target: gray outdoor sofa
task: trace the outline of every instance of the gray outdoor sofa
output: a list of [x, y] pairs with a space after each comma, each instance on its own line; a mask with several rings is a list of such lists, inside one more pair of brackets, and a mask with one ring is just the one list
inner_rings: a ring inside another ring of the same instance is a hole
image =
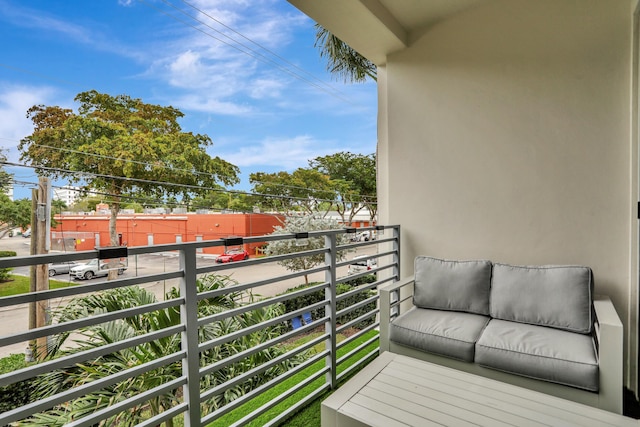
[[515, 266], [484, 261], [451, 261], [428, 257], [417, 257], [414, 277], [380, 287], [380, 350], [402, 354], [488, 377], [622, 414], [622, 381], [623, 327], [611, 301], [606, 297], [593, 295], [593, 275], [590, 268], [577, 266]]

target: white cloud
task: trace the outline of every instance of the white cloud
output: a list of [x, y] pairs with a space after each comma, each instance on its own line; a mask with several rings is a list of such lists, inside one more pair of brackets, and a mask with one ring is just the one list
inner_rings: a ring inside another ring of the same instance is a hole
[[27, 110], [33, 106], [39, 104], [50, 105], [54, 94], [52, 89], [44, 87], [34, 87], [0, 84], [0, 131], [0, 147], [8, 150], [9, 159], [15, 162], [18, 158], [17, 146], [20, 140], [33, 132], [33, 126], [31, 120], [26, 117]]
[[[292, 41], [294, 31], [307, 19], [299, 14], [278, 13], [283, 9], [277, 7], [279, 0], [195, 0], [191, 3], [196, 9], [182, 8], [189, 13], [196, 16], [200, 22], [190, 20], [185, 16], [180, 17], [201, 30], [197, 32], [185, 25], [183, 36], [167, 41], [158, 40], [163, 44], [162, 54], [157, 56], [147, 71], [147, 76], [154, 76], [167, 83], [173, 88], [190, 92], [192, 100], [207, 96], [207, 102], [197, 101], [198, 111], [219, 112], [215, 109], [220, 105], [225, 106], [224, 114], [244, 113], [248, 110], [244, 105], [251, 99], [278, 99], [287, 94], [283, 91], [289, 77], [277, 71], [276, 63], [283, 64], [281, 59], [274, 55]], [[181, 105], [184, 109], [187, 105], [169, 95], [171, 91], [166, 91], [167, 103]]]
[[251, 82], [249, 89], [249, 94], [252, 98], [256, 99], [275, 98], [280, 98], [281, 92], [286, 86], [284, 82], [271, 78], [259, 78]]
[[249, 106], [227, 102], [203, 95], [192, 94], [190, 95], [185, 95], [174, 99], [172, 103], [182, 110], [186, 110], [224, 115], [241, 115], [250, 113], [252, 111]]
[[[328, 144], [315, 140], [311, 137], [306, 135], [302, 135], [291, 138], [277, 138], [271, 137], [264, 140], [257, 144], [249, 146], [241, 147], [233, 152], [221, 154], [224, 159], [240, 167], [263, 166], [277, 167], [286, 170], [292, 170], [302, 166], [303, 167], [307, 165], [307, 161], [316, 157], [335, 152]], [[326, 147], [323, 149], [318, 149], [318, 147]]]

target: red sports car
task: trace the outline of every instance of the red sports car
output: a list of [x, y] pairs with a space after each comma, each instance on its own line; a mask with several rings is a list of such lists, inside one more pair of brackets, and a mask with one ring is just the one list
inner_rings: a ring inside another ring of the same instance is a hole
[[219, 256], [216, 260], [217, 263], [226, 263], [236, 261], [246, 260], [249, 259], [249, 255], [247, 251], [239, 249], [237, 250], [230, 250], [223, 254]]

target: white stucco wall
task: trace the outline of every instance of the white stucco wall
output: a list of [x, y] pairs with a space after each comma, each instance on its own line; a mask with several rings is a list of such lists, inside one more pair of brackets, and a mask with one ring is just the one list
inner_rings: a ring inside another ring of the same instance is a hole
[[545, 0], [527, 1], [495, 0], [463, 12], [426, 30], [409, 48], [389, 57], [380, 78], [380, 221], [386, 224], [402, 224], [402, 275], [411, 275], [413, 258], [421, 254], [453, 259], [481, 258], [516, 264], [579, 264], [593, 267], [597, 291], [611, 296], [627, 330], [627, 348], [635, 348], [636, 273], [635, 264], [635, 210], [637, 173], [632, 149], [631, 38], [630, 1], [620, 0]]

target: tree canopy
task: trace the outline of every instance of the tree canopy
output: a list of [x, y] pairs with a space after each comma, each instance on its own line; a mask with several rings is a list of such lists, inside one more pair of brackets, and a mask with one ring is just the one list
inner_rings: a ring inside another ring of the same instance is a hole
[[[276, 235], [325, 230], [339, 229], [342, 228], [337, 221], [326, 218], [318, 218], [311, 215], [300, 217], [288, 217], [282, 226], [277, 226], [272, 234]], [[326, 245], [323, 237], [311, 237], [305, 244], [301, 245], [294, 239], [272, 241], [268, 243], [266, 250], [267, 255], [280, 255], [320, 249]], [[295, 271], [302, 271], [310, 269], [324, 262], [325, 260], [324, 254], [288, 259], [277, 262], [288, 270]], [[343, 245], [348, 243], [345, 234], [337, 234], [337, 245]], [[338, 261], [343, 260], [346, 255], [346, 251], [339, 251], [337, 254]], [[309, 284], [308, 277], [305, 273], [305, 283]]]
[[370, 219], [374, 219], [377, 212], [376, 161], [375, 154], [365, 155], [346, 152], [340, 152], [330, 155], [318, 157], [309, 161], [309, 168], [300, 168], [291, 173], [286, 172], [270, 173], [257, 172], [250, 175], [253, 191], [259, 194], [255, 201], [263, 208], [282, 212], [301, 211], [307, 214], [319, 214], [322, 218], [333, 208], [341, 215], [343, 224], [350, 224], [357, 213], [366, 207], [370, 213]]
[[334, 202], [335, 208], [342, 217], [344, 223], [350, 224], [357, 213], [365, 207], [369, 209], [371, 220], [375, 217], [377, 210], [377, 197], [376, 159], [375, 154], [365, 155], [346, 152], [340, 152], [332, 155], [318, 157], [308, 162], [311, 168], [329, 177], [334, 184], [336, 198]]
[[325, 203], [334, 199], [335, 193], [335, 184], [324, 174], [310, 168], [298, 168], [292, 174], [285, 171], [274, 173], [257, 172], [250, 175], [250, 182], [253, 186], [253, 191], [261, 195], [257, 200], [263, 208], [282, 212], [295, 211], [301, 211], [311, 214], [319, 212], [324, 206], [325, 212], [331, 208], [331, 203]]
[[187, 200], [194, 195], [204, 194], [218, 184], [229, 185], [237, 183], [239, 170], [236, 166], [218, 157], [211, 157], [205, 149], [213, 143], [208, 136], [183, 131], [178, 121], [184, 114], [174, 107], [149, 104], [126, 95], [113, 96], [92, 90], [77, 95], [74, 100], [79, 103], [77, 112], [57, 106], [35, 105], [28, 110], [27, 117], [33, 121], [35, 132], [20, 141], [21, 160], [34, 167], [43, 175], [68, 179], [71, 183], [83, 182], [86, 189], [104, 196], [111, 209], [111, 245], [117, 245], [115, 225], [118, 210], [127, 197], [147, 197], [151, 198], [180, 197]]

